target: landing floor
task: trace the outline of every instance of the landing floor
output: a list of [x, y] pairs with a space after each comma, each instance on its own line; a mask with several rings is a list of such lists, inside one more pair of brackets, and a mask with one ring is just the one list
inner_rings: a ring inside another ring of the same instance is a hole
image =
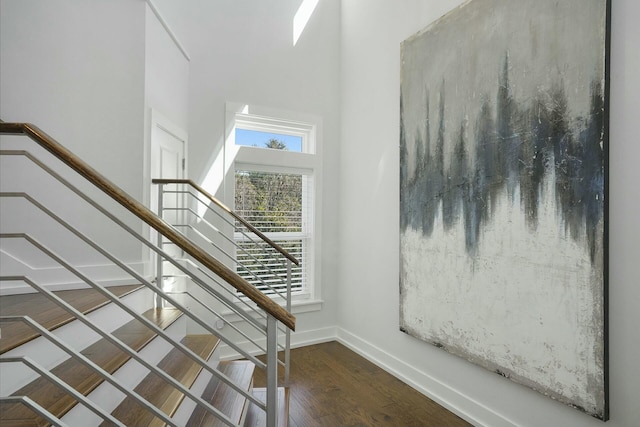
[[[471, 425], [391, 375], [339, 343], [335, 341], [291, 350], [290, 419], [290, 427], [310, 427], [317, 426], [338, 427], [343, 426], [410, 427], [465, 427]], [[261, 370], [256, 370], [254, 386], [263, 388], [265, 380]]]

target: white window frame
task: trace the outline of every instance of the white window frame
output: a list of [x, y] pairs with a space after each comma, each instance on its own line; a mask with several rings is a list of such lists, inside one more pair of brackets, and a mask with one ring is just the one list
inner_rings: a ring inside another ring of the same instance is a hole
[[[226, 114], [225, 168], [226, 172], [225, 186], [226, 202], [233, 207], [235, 198], [235, 171], [248, 169], [267, 172], [298, 173], [311, 177], [313, 185], [308, 189], [312, 207], [306, 218], [308, 244], [305, 248], [305, 283], [303, 289], [293, 294], [292, 303], [294, 313], [321, 310], [321, 280], [320, 273], [321, 221], [320, 215], [322, 203], [322, 170], [321, 155], [322, 121], [318, 116], [238, 103], [226, 103]], [[235, 132], [236, 128], [297, 136], [302, 137], [302, 152], [275, 150], [265, 148], [235, 145]], [[280, 297], [274, 297], [275, 302], [284, 305]]]
[[[316, 126], [312, 124], [295, 121], [261, 116], [244, 113], [236, 113], [234, 119], [233, 136], [235, 145], [235, 128], [240, 128], [248, 130], [295, 136], [302, 138], [302, 153], [307, 154], [315, 154], [316, 143], [315, 142]], [[257, 149], [262, 147], [253, 147]]]

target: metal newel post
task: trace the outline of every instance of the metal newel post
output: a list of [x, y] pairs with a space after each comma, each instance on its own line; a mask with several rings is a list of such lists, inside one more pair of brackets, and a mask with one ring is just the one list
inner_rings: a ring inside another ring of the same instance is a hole
[[[160, 289], [162, 289], [163, 283], [163, 259], [161, 255], [157, 252], [156, 271], [156, 286]], [[164, 184], [159, 184], [158, 187], [158, 211], [157, 209], [158, 216], [162, 218], [163, 214], [163, 192]], [[163, 301], [159, 293], [155, 293], [155, 308], [157, 309], [162, 308]], [[163, 236], [160, 232], [156, 232], [157, 238], [157, 242], [158, 248], [162, 249]]]
[[267, 380], [266, 413], [266, 423], [267, 427], [276, 427], [278, 415], [278, 378], [278, 364], [277, 325], [277, 320], [270, 313], [267, 317], [267, 361], [266, 376]]

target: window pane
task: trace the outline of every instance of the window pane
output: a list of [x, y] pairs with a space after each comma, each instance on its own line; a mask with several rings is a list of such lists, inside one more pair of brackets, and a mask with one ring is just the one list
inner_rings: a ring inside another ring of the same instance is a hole
[[[277, 293], [286, 294], [287, 276], [287, 268], [286, 261], [282, 255], [270, 246], [262, 241], [257, 245], [250, 241], [238, 241], [239, 247], [237, 254], [238, 265], [237, 270], [239, 275], [269, 296]], [[275, 240], [276, 243], [296, 258], [301, 261], [300, 266], [292, 265], [292, 291], [298, 291], [302, 289], [304, 280], [303, 273], [303, 249], [304, 239], [290, 239], [286, 240]]]
[[[268, 233], [269, 238], [300, 261], [300, 266], [292, 265], [292, 291], [299, 291], [303, 289], [305, 281], [304, 271], [306, 238], [303, 234], [303, 181], [307, 182], [309, 178], [299, 174], [266, 172], [251, 170], [235, 170], [235, 209], [237, 213], [263, 233]], [[268, 295], [280, 294], [284, 296], [286, 289], [287, 258], [267, 244], [239, 231], [244, 229], [238, 221], [236, 236], [238, 247], [236, 252], [237, 272], [246, 280]]]
[[261, 148], [279, 149], [289, 151], [302, 152], [302, 137], [296, 136], [258, 131], [236, 128], [235, 133], [235, 145], [249, 146]]
[[272, 232], [302, 232], [302, 175], [298, 174], [274, 173], [252, 171], [236, 170], [235, 177], [235, 211], [263, 233]]

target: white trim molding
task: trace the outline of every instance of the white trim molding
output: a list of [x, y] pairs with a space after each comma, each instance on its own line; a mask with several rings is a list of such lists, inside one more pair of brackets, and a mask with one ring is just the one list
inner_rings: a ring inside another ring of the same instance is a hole
[[152, 0], [146, 0], [146, 2], [171, 39], [187, 61], [190, 61], [190, 57], [183, 45], [180, 42], [175, 34], [171, 29], [155, 5]]

